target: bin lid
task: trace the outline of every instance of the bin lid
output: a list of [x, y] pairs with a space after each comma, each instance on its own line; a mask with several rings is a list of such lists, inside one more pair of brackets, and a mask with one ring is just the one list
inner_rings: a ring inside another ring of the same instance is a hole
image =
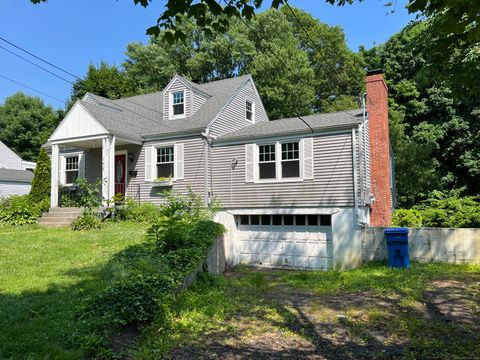
[[384, 234], [408, 234], [409, 230], [409, 228], [385, 228], [384, 230]]

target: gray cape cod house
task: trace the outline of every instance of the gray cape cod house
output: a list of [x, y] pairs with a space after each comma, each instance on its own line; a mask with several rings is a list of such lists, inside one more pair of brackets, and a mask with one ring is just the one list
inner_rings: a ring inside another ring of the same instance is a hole
[[350, 267], [361, 263], [361, 228], [371, 225], [388, 225], [391, 211], [391, 165], [388, 131], [387, 89], [382, 74], [374, 72], [368, 75], [364, 108], [354, 110], [269, 121], [252, 77], [248, 75], [202, 84], [196, 84], [178, 75], [160, 92], [115, 100], [111, 100], [89, 93], [77, 101], [49, 138], [52, 160], [51, 208], [59, 206], [59, 188], [71, 185], [77, 177], [82, 177], [92, 182], [102, 179], [102, 198], [109, 199], [119, 193], [142, 202], [162, 203], [161, 190], [169, 189], [186, 194], [190, 189], [201, 196], [206, 206], [216, 199], [220, 201], [222, 209], [216, 218], [229, 229], [224, 239], [227, 262], [232, 265], [241, 263], [272, 267], [315, 268]]

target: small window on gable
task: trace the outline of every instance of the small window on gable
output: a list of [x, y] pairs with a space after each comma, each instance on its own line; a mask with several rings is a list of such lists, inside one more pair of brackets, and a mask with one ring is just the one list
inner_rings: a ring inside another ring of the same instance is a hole
[[251, 121], [249, 122], [254, 122], [254, 105], [252, 101], [246, 100], [246, 120]]
[[185, 96], [184, 91], [178, 91], [180, 92], [176, 92], [172, 93], [172, 114], [173, 116], [177, 116], [184, 115], [185, 111]]

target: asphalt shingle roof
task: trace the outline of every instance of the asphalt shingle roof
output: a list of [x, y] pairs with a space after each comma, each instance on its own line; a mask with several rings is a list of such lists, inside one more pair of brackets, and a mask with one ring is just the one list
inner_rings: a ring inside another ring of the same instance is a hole
[[226, 104], [231, 97], [251, 75], [246, 75], [233, 78], [211, 82], [206, 84], [196, 84], [186, 79], [182, 78], [190, 87], [201, 91], [209, 96], [204, 105], [192, 116], [179, 121], [171, 120], [163, 120], [163, 92], [159, 92], [114, 100], [110, 100], [97, 95], [88, 93], [81, 103], [106, 129], [115, 133], [124, 134], [140, 138], [147, 136], [170, 134], [200, 130], [204, 129]]
[[7, 181], [20, 182], [31, 183], [33, 178], [33, 174], [31, 171], [25, 170], [18, 170], [14, 169], [0, 168], [0, 181]]
[[251, 125], [236, 131], [227, 134], [216, 139], [215, 142], [222, 142], [236, 140], [244, 140], [274, 136], [280, 136], [285, 135], [316, 132], [339, 128], [352, 127], [360, 123], [363, 118], [363, 113], [362, 109], [344, 111], [291, 118], [275, 120]]

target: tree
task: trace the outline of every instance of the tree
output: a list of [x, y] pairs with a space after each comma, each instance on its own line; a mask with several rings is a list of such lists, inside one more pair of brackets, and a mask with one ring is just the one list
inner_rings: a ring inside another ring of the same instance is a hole
[[54, 111], [50, 106], [46, 106], [40, 98], [28, 96], [20, 92], [6, 98], [4, 104], [0, 106], [0, 140], [2, 141], [25, 160], [35, 160], [41, 145], [44, 144], [59, 122], [59, 112]]
[[69, 107], [71, 107], [76, 100], [81, 98], [88, 92], [111, 99], [115, 99], [136, 94], [136, 89], [133, 84], [123, 71], [114, 66], [110, 66], [105, 62], [103, 60], [97, 68], [91, 63], [89, 67], [86, 76], [82, 79], [75, 82], [72, 89], [71, 100]]
[[[166, 9], [157, 20], [157, 24], [147, 29], [147, 34], [158, 36], [162, 30], [166, 30], [165, 39], [170, 42], [177, 40], [186, 40], [188, 34], [178, 21], [183, 15], [194, 19], [195, 23], [204, 31], [210, 33], [215, 32], [224, 33], [230, 25], [229, 18], [239, 18], [251, 20], [264, 3], [269, 3], [271, 7], [277, 9], [283, 4], [287, 3], [287, 0], [272, 0], [268, 1], [257, 0], [170, 0], [165, 5]], [[459, 36], [471, 42], [480, 40], [480, 2], [476, 0], [410, 0], [407, 6], [409, 13], [418, 13], [426, 17], [433, 17], [442, 14], [435, 26], [435, 31], [444, 36]], [[354, 3], [355, 0], [322, 0], [329, 4], [341, 6]], [[137, 4], [147, 7], [154, 0], [132, 0]], [[48, 0], [29, 0], [36, 5]], [[394, 6], [394, 2], [385, 1], [384, 5], [388, 7]], [[364, 0], [356, 0], [359, 2]]]
[[127, 59], [123, 65], [127, 76], [140, 88], [159, 90], [165, 86], [174, 74], [178, 73], [196, 82], [202, 83], [248, 73], [252, 74], [267, 111], [271, 119], [301, 115], [328, 110], [342, 110], [358, 106], [357, 99], [361, 94], [364, 74], [362, 58], [348, 49], [343, 32], [340, 27], [331, 27], [321, 23], [310, 15], [299, 10], [293, 9], [296, 14], [304, 20], [315, 43], [299, 35], [298, 23], [286, 9], [281, 11], [273, 9], [260, 14], [246, 24], [235, 18], [225, 34], [206, 34], [189, 19], [182, 19], [182, 25], [187, 35], [185, 42], [167, 43], [163, 40], [163, 30], [158, 38], [152, 38], [149, 44], [145, 45], [138, 43], [130, 44], [127, 48]]
[[51, 180], [51, 162], [46, 149], [42, 148], [39, 153], [37, 161], [29, 197], [32, 203], [39, 203], [45, 199], [48, 199], [50, 196]]
[[441, 23], [444, 13], [428, 19], [411, 23], [400, 32], [391, 37], [386, 43], [370, 50], [360, 49], [368, 68], [383, 68], [389, 89], [390, 111], [390, 128], [397, 166], [397, 183], [399, 206], [409, 207], [431, 196], [433, 191], [449, 192], [453, 189], [465, 189], [465, 195], [476, 195], [480, 193], [480, 185], [478, 178], [480, 171], [479, 143], [480, 131], [480, 101], [478, 97], [480, 86], [477, 80], [480, 76], [480, 55], [477, 44], [469, 44], [460, 41], [450, 44], [448, 53], [444, 53], [444, 45], [435, 32], [435, 24]]

